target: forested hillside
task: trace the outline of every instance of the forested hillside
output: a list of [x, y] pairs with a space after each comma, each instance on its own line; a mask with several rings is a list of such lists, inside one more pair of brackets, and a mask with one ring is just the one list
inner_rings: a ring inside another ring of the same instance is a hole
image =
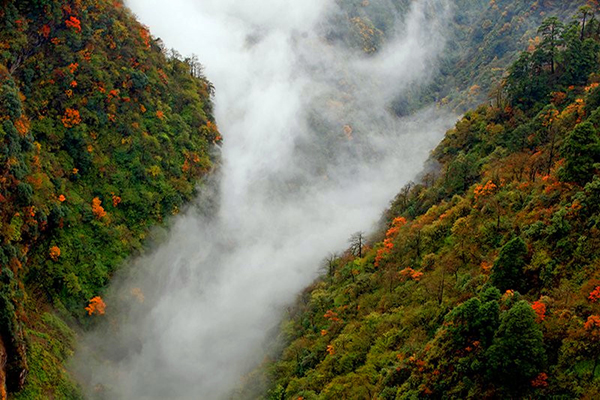
[[405, 186], [385, 214], [386, 228], [369, 241], [356, 234], [345, 254], [325, 260], [325, 276], [304, 292], [282, 327], [280, 337], [286, 344], [280, 355], [247, 378], [249, 383], [240, 396], [244, 398], [261, 379], [270, 386], [269, 399], [560, 398], [598, 398], [600, 385], [600, 250], [600, 67], [600, 39], [598, 9], [582, 8], [571, 23], [563, 24], [558, 18], [546, 18], [537, 31], [540, 39], [522, 53], [511, 67], [493, 102], [466, 113], [432, 153], [431, 161], [420, 182]]
[[161, 223], [194, 196], [199, 179], [212, 169], [217, 156], [214, 148], [221, 140], [212, 116], [212, 85], [203, 77], [201, 66], [195, 58], [168, 57], [158, 41], [152, 38], [147, 28], [138, 23], [120, 0], [78, 0], [66, 1], [32, 0], [3, 0], [0, 6], [0, 368], [0, 398], [23, 389], [15, 398], [31, 399], [52, 398], [77, 398], [80, 394], [60, 364], [72, 351], [74, 333], [60, 318], [75, 326], [87, 326], [104, 311], [103, 291], [115, 269], [124, 259], [141, 248], [150, 227]]
[[[362, 234], [353, 236], [351, 250], [326, 262], [326, 275], [305, 292], [281, 331], [286, 347], [277, 360], [265, 364], [266, 375], [256, 371], [241, 398], [251, 398], [267, 384], [270, 398], [432, 398], [598, 397], [600, 348], [600, 276], [598, 266], [600, 183], [596, 163], [600, 163], [600, 70], [598, 66], [600, 26], [596, 2], [574, 14], [585, 1], [455, 0], [447, 45], [429, 87], [412, 87], [393, 103], [394, 113], [404, 116], [433, 101], [459, 111], [482, 100], [491, 103], [467, 113], [436, 149], [421, 181], [404, 187], [386, 214], [386, 229], [367, 240]], [[141, 251], [151, 228], [165, 223], [196, 195], [204, 177], [218, 165], [221, 138], [213, 117], [211, 98], [214, 90], [195, 57], [184, 58], [169, 50], [132, 16], [121, 0], [0, 0], [0, 399], [82, 398], [81, 392], [64, 367], [77, 341], [76, 331], [88, 329], [111, 312], [103, 297], [108, 283], [123, 261]], [[402, 19], [414, 2], [409, 0], [341, 0], [324, 39], [354, 48], [361, 57], [372, 57], [395, 35], [402, 34]], [[339, 141], [358, 143], [369, 140], [359, 123], [344, 126], [341, 140], [338, 126], [313, 121], [324, 134], [310, 143], [299, 142], [315, 160], [332, 163]], [[346, 114], [357, 114], [361, 98], [340, 107]], [[315, 162], [312, 168], [325, 177], [325, 167]], [[131, 300], [143, 299], [143, 292], [132, 290]], [[504, 69], [516, 59], [507, 78]]]
[[[457, 0], [450, 2], [451, 24], [445, 30], [448, 41], [439, 61], [439, 74], [435, 75], [432, 83], [426, 87], [416, 86], [401, 94], [394, 103], [394, 111], [401, 115], [409, 114], [421, 106], [436, 102], [459, 112], [464, 112], [469, 108], [487, 100], [490, 93], [501, 81], [505, 71], [522, 49], [536, 45], [540, 39], [536, 29], [547, 15], [555, 15], [565, 22], [572, 17], [580, 6], [586, 4], [586, 0], [570, 1]], [[344, 40], [348, 44], [368, 54], [375, 54], [393, 35], [402, 34], [403, 25], [396, 24], [396, 19], [404, 16], [413, 3], [407, 0], [399, 0], [391, 2], [395, 13], [390, 12], [390, 2], [386, 0], [345, 0], [338, 2], [345, 13], [334, 25], [339, 27], [330, 34], [330, 40]]]

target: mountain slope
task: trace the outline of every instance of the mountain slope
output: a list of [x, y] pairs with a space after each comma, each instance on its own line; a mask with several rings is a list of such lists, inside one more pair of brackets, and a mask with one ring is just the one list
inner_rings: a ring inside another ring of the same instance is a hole
[[0, 277], [0, 336], [7, 355], [6, 384], [10, 393], [25, 387], [19, 398], [72, 397], [77, 391], [60, 366], [61, 362], [71, 351], [73, 333], [51, 310], [58, 310], [62, 317], [86, 326], [103, 312], [101, 294], [116, 267], [127, 257], [140, 249], [150, 228], [161, 223], [194, 196], [199, 179], [211, 170], [217, 154], [213, 149], [221, 140], [212, 116], [212, 86], [202, 75], [201, 67], [195, 58], [183, 60], [166, 56], [160, 44], [138, 23], [120, 1], [75, 0], [58, 2], [41, 0], [17, 1], [4, 0], [0, 4]]
[[[546, 19], [541, 28], [539, 45], [522, 54], [511, 68], [503, 95], [493, 104], [467, 112], [432, 154], [432, 167], [419, 184], [410, 184], [400, 192], [386, 215], [387, 227], [365, 246], [355, 245], [340, 257], [326, 260], [327, 274], [303, 293], [296, 307], [282, 327], [281, 338], [286, 345], [277, 360], [265, 363], [266, 378], [256, 371], [251, 377], [255, 382], [267, 378], [271, 386], [268, 399], [457, 398], [595, 398], [599, 396], [600, 276], [598, 269], [599, 223], [600, 100], [598, 21], [580, 19], [564, 27], [558, 20]], [[559, 33], [560, 45], [549, 39], [551, 24]]]
[[[501, 81], [506, 68], [512, 63], [520, 50], [539, 40], [536, 29], [546, 16], [555, 15], [564, 21], [569, 20], [579, 7], [586, 4], [585, 0], [565, 2], [555, 1], [467, 0], [452, 1], [450, 24], [446, 29], [448, 40], [445, 49], [439, 60], [439, 72], [428, 87], [411, 87], [394, 101], [394, 111], [400, 115], [407, 115], [424, 105], [436, 102], [461, 113], [478, 104], [487, 101], [490, 93]], [[338, 27], [330, 33], [330, 40], [342, 40], [357, 49], [368, 54], [374, 54], [393, 36], [399, 34], [404, 25], [394, 23], [405, 16], [412, 3], [406, 0], [389, 1], [385, 0], [345, 0], [338, 2], [344, 13], [331, 25]]]

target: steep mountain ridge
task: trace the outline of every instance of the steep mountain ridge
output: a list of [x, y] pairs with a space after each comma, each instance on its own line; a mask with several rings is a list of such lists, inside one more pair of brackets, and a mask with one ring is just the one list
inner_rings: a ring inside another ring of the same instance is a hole
[[[281, 338], [287, 345], [276, 360], [264, 364], [265, 377], [258, 371], [248, 379], [271, 381], [270, 399], [458, 398], [598, 398], [598, 340], [599, 336], [598, 207], [597, 188], [599, 183], [600, 139], [598, 131], [600, 24], [589, 14], [600, 10], [585, 7], [567, 26], [554, 17], [542, 21], [539, 45], [528, 48], [511, 67], [502, 95], [493, 103], [467, 112], [431, 155], [439, 167], [399, 192], [386, 216], [387, 228], [362, 246], [353, 237], [353, 246], [340, 257], [326, 259], [326, 275], [305, 291], [282, 328]], [[253, 392], [250, 384], [240, 394], [241, 398]]]
[[[425, 105], [435, 102], [461, 113], [487, 100], [493, 90], [500, 84], [506, 69], [515, 59], [520, 50], [536, 43], [539, 39], [536, 29], [546, 16], [555, 15], [565, 22], [572, 17], [580, 6], [586, 4], [586, 0], [565, 2], [561, 1], [525, 1], [517, 2], [510, 0], [459, 0], [451, 2], [451, 22], [447, 30], [448, 43], [439, 60], [439, 73], [435, 75], [432, 83], [425, 87], [413, 87], [401, 94], [394, 102], [394, 111], [400, 115], [406, 115]], [[339, 27], [330, 34], [332, 40], [345, 40], [348, 45], [368, 54], [375, 54], [390, 38], [397, 34], [402, 25], [394, 23], [405, 14], [413, 2], [406, 0], [391, 1], [387, 0], [346, 0], [338, 2], [344, 12], [332, 25]]]
[[16, 398], [77, 398], [77, 389], [61, 366], [62, 360], [72, 352], [74, 334], [50, 309], [58, 310], [61, 317], [85, 326], [93, 322], [94, 315], [104, 312], [101, 295], [115, 269], [129, 255], [140, 250], [150, 227], [161, 223], [195, 196], [198, 180], [209, 172], [218, 158], [216, 146], [221, 140], [212, 116], [212, 85], [203, 77], [201, 66], [195, 58], [184, 60], [170, 56], [142, 25], [138, 23], [120, 1], [99, 0], [45, 1], [3, 0], [0, 7], [0, 253], [0, 335], [6, 351], [6, 385], [10, 393], [25, 388]]

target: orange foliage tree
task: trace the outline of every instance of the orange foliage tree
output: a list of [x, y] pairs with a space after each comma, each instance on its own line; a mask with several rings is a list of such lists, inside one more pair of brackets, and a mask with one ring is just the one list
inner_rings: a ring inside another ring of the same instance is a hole
[[542, 372], [531, 382], [532, 387], [537, 388], [543, 388], [548, 386], [547, 379], [548, 379], [548, 375], [547, 374]]
[[598, 286], [591, 292], [590, 293], [588, 298], [592, 303], [596, 303], [599, 299], [600, 301], [600, 286]]
[[66, 108], [65, 113], [61, 119], [61, 120], [63, 124], [66, 128], [71, 128], [81, 123], [81, 119], [79, 111], [74, 109]]
[[97, 219], [100, 219], [106, 216], [106, 212], [102, 206], [101, 205], [101, 200], [97, 197], [95, 197], [92, 202], [92, 210]]
[[81, 23], [79, 19], [73, 16], [72, 16], [67, 20], [65, 22], [66, 26], [70, 28], [74, 29], [79, 32], [81, 32]]
[[77, 69], [78, 69], [79, 65], [78, 63], [71, 63], [68, 67], [69, 70], [73, 75]]
[[337, 316], [339, 315], [335, 312], [331, 310], [329, 310], [324, 314], [324, 318], [325, 318], [333, 322], [339, 322], [342, 320]]
[[477, 185], [475, 189], [474, 190], [475, 197], [477, 200], [480, 196], [481, 197], [487, 196], [491, 194], [497, 189], [497, 185], [495, 184], [490, 180], [484, 185]]
[[103, 300], [100, 296], [96, 296], [90, 300], [89, 304], [85, 309], [88, 313], [88, 315], [92, 315], [95, 314], [100, 315], [104, 315], [105, 313], [106, 305]]
[[419, 271], [415, 271], [414, 269], [410, 268], [406, 268], [400, 271], [400, 275], [405, 279], [409, 279], [419, 282], [423, 275], [423, 273]]
[[335, 349], [333, 345], [329, 345], [328, 344], [326, 352], [327, 351], [329, 355], [334, 355], [335, 353]]
[[536, 314], [537, 318], [536, 317], [537, 322], [540, 322], [544, 320], [546, 316], [546, 305], [542, 302], [538, 300], [533, 303], [532, 306], [533, 309]]
[[30, 124], [29, 120], [24, 116], [21, 117], [14, 122], [14, 125], [20, 135], [24, 137], [29, 132]]
[[50, 248], [49, 252], [50, 258], [54, 261], [58, 261], [59, 256], [60, 258], [61, 251], [59, 247], [58, 246], [54, 246]]
[[392, 225], [386, 233], [386, 238], [383, 242], [383, 247], [378, 250], [375, 259], [374, 266], [378, 267], [385, 257], [390, 254], [394, 246], [393, 241], [402, 227], [407, 223], [406, 219], [402, 217], [398, 217], [393, 220]]

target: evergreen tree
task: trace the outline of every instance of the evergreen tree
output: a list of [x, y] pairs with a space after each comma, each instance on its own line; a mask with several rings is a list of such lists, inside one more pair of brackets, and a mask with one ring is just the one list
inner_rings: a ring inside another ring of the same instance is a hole
[[542, 66], [545, 58], [544, 54], [538, 50], [532, 54], [525, 52], [521, 53], [518, 59], [509, 69], [509, 73], [506, 79], [506, 91], [512, 103], [526, 109], [531, 107], [541, 100], [547, 97], [550, 91], [547, 73], [544, 73]]
[[552, 74], [555, 74], [555, 67], [559, 53], [558, 49], [563, 41], [561, 35], [564, 29], [563, 23], [556, 17], [551, 17], [544, 20], [537, 32], [542, 35], [542, 40], [540, 49], [545, 57], [546, 62], [550, 65]]
[[564, 59], [563, 65], [564, 71], [561, 76], [560, 81], [566, 85], [581, 85], [585, 84], [589, 76], [593, 71], [597, 64], [597, 56], [599, 49], [599, 45], [594, 39], [587, 39], [583, 40], [580, 34], [580, 27], [578, 23], [574, 22], [565, 29], [563, 35], [563, 40], [565, 47], [562, 58]]
[[501, 250], [499, 255], [494, 264], [493, 271], [491, 277], [492, 283], [502, 291], [511, 290], [516, 290], [521, 291], [525, 289], [525, 282], [523, 276], [523, 269], [526, 264], [525, 257], [527, 254], [527, 247], [524, 241], [519, 236], [509, 241]]
[[488, 380], [502, 386], [512, 395], [520, 394], [541, 371], [545, 363], [545, 353], [543, 341], [543, 334], [540, 326], [536, 321], [536, 315], [531, 306], [525, 301], [519, 301], [511, 309], [501, 316], [501, 321], [492, 345], [486, 353], [488, 364]]
[[568, 135], [561, 150], [562, 155], [565, 159], [565, 164], [560, 173], [561, 179], [568, 182], [574, 182], [582, 186], [592, 179], [595, 169], [594, 164], [600, 160], [600, 143], [597, 132], [593, 125], [589, 122], [585, 122], [576, 126]]

